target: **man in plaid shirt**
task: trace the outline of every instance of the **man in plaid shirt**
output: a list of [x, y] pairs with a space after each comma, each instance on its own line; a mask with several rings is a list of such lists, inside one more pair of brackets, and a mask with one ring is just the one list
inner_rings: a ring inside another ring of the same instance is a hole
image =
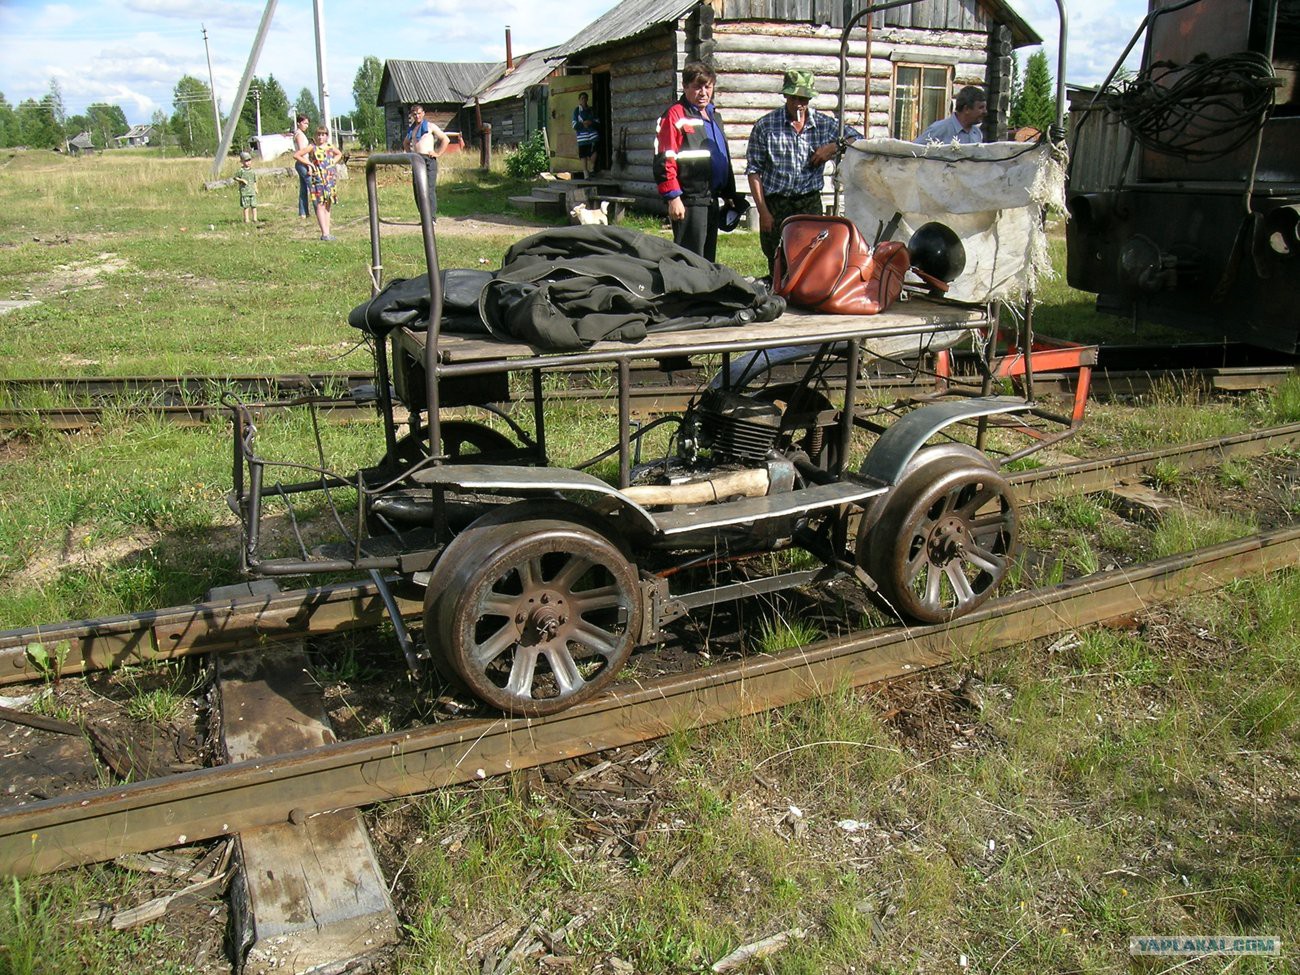
[[[780, 235], [780, 225], [786, 217], [803, 213], [821, 214], [823, 210], [821, 199], [825, 165], [837, 152], [838, 124], [834, 117], [813, 111], [808, 104], [816, 95], [814, 75], [808, 71], [790, 70], [784, 74], [782, 93], [785, 97], [785, 105], [763, 116], [753, 125], [748, 144], [746, 173], [759, 216], [760, 242], [771, 272]], [[845, 135], [854, 139], [862, 137], [856, 129], [846, 125]]]

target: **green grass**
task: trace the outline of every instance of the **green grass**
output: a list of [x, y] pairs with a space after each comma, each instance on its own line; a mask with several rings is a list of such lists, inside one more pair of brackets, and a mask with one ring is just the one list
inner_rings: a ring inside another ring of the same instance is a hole
[[[421, 810], [371, 814], [383, 827], [420, 815], [434, 863], [421, 881], [429, 899], [401, 956], [415, 971], [470, 972], [478, 959], [430, 958], [459, 931], [473, 937], [504, 916], [523, 924], [543, 908], [562, 921], [581, 909], [595, 916], [567, 946], [587, 969], [613, 954], [646, 974], [700, 971], [738, 945], [799, 926], [810, 934], [768, 960], [775, 973], [952, 970], [963, 953], [975, 972], [1126, 971], [1128, 937], [1204, 925], [1232, 934], [1296, 935], [1293, 905], [1300, 874], [1290, 843], [1294, 821], [1282, 796], [1296, 787], [1295, 773], [1269, 771], [1297, 758], [1300, 574], [1288, 573], [1186, 604], [1183, 616], [1157, 615], [1148, 629], [1087, 631], [1050, 657], [1026, 648], [966, 663], [980, 702], [969, 711], [926, 722], [933, 728], [958, 725], [955, 741], [914, 739], [879, 718], [891, 702], [832, 687], [824, 698], [669, 739], [659, 787], [663, 824], [638, 853], [593, 860], [561, 791], [544, 791], [523, 802], [502, 786], [453, 790], [428, 801]], [[452, 855], [443, 840], [468, 828], [470, 840]], [[1254, 972], [1277, 970], [1254, 960], [1236, 966]], [[855, 834], [836, 824], [850, 820], [867, 826]], [[922, 694], [918, 706], [933, 709], [939, 702]]]
[[186, 944], [180, 936], [155, 923], [124, 934], [94, 924], [70, 925], [69, 918], [79, 916], [101, 901], [129, 897], [139, 884], [138, 876], [101, 867], [64, 876], [56, 885], [46, 880], [28, 881], [5, 877], [0, 895], [0, 970], [7, 975], [117, 975], [121, 972], [146, 970], [164, 975], [181, 975], [195, 970], [186, 960]]
[[1166, 515], [1154, 533], [1151, 545], [1152, 556], [1156, 558], [1186, 552], [1250, 535], [1258, 530], [1254, 522], [1231, 516], [1176, 510]]

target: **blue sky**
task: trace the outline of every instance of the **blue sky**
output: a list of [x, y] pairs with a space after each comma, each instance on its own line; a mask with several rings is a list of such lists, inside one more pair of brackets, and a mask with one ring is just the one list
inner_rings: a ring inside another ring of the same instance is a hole
[[[130, 122], [146, 122], [159, 107], [171, 114], [171, 89], [184, 73], [208, 79], [201, 26], [207, 27], [216, 89], [227, 112], [243, 70], [265, 6], [260, 0], [94, 0], [78, 3], [41, 0], [0, 0], [0, 89], [11, 105], [46, 94], [51, 79], [58, 79], [68, 114], [80, 113], [92, 102], [119, 103]], [[346, 114], [352, 107], [351, 83], [363, 57], [494, 62], [504, 58], [504, 28], [510, 25], [516, 54], [560, 43], [616, 4], [616, 0], [375, 0], [365, 3], [323, 0], [328, 82], [333, 114]], [[1100, 81], [1146, 11], [1146, 0], [1066, 0], [1071, 9], [1067, 79], [1074, 84]], [[312, 0], [279, 0], [256, 74], [275, 74], [293, 101], [302, 87], [317, 89]], [[1012, 4], [1045, 40], [1051, 63], [1056, 63], [1057, 12], [1056, 0], [1012, 0]]]

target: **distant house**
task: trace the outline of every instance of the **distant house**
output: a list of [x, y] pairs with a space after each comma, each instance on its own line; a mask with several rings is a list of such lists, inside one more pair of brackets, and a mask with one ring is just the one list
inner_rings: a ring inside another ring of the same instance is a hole
[[82, 132], [68, 142], [70, 154], [75, 155], [96, 151], [93, 142], [88, 132]]
[[115, 137], [114, 141], [119, 148], [145, 146], [149, 145], [154, 133], [152, 124], [133, 125], [124, 135]]
[[447, 62], [388, 60], [384, 66], [377, 102], [385, 111], [385, 142], [391, 149], [400, 147], [406, 128], [407, 111], [410, 105], [420, 103], [426, 106], [427, 116], [444, 130], [465, 133], [473, 128], [473, 114], [465, 110], [466, 103], [484, 82], [499, 76], [499, 65], [489, 62]]
[[548, 115], [548, 82], [552, 77], [563, 73], [563, 59], [555, 59], [556, 48], [548, 48], [524, 55], [510, 62], [497, 64], [485, 83], [466, 102], [466, 109], [477, 110], [479, 122], [492, 125], [491, 136], [494, 146], [513, 146], [546, 126]]
[[[818, 94], [813, 107], [828, 113], [836, 110], [840, 37], [848, 5], [838, 0], [625, 0], [556, 49], [552, 56], [567, 59], [565, 90], [584, 82], [608, 136], [601, 141], [599, 169], [619, 181], [623, 192], [656, 209], [661, 207], [651, 169], [655, 120], [680, 94], [680, 70], [687, 60], [707, 57], [718, 74], [715, 100], [725, 120], [737, 186], [745, 190], [744, 161], [750, 127], [761, 115], [782, 105], [782, 74], [791, 67], [816, 73]], [[989, 115], [984, 125], [986, 139], [1007, 139], [1012, 49], [1042, 43], [1038, 34], [1003, 0], [920, 0], [913, 4], [877, 12], [872, 19], [868, 96], [867, 31], [859, 25], [850, 38], [846, 85], [846, 118], [866, 134], [911, 139], [933, 120], [948, 115], [955, 92], [967, 84], [983, 85], [989, 95]], [[573, 168], [561, 139], [570, 104], [560, 99], [558, 83], [551, 88], [555, 168]]]
[[[344, 117], [335, 119], [335, 123], [333, 136], [336, 145], [342, 147], [346, 144], [357, 142], [357, 133], [350, 118]], [[346, 118], [346, 124], [343, 123]]]

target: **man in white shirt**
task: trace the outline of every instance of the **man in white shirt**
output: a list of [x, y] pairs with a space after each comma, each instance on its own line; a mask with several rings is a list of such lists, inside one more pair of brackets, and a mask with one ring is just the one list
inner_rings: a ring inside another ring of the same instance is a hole
[[914, 142], [920, 144], [941, 143], [978, 144], [983, 141], [983, 133], [980, 125], [986, 114], [986, 95], [978, 86], [966, 86], [960, 90], [955, 99], [953, 114], [930, 125]]

